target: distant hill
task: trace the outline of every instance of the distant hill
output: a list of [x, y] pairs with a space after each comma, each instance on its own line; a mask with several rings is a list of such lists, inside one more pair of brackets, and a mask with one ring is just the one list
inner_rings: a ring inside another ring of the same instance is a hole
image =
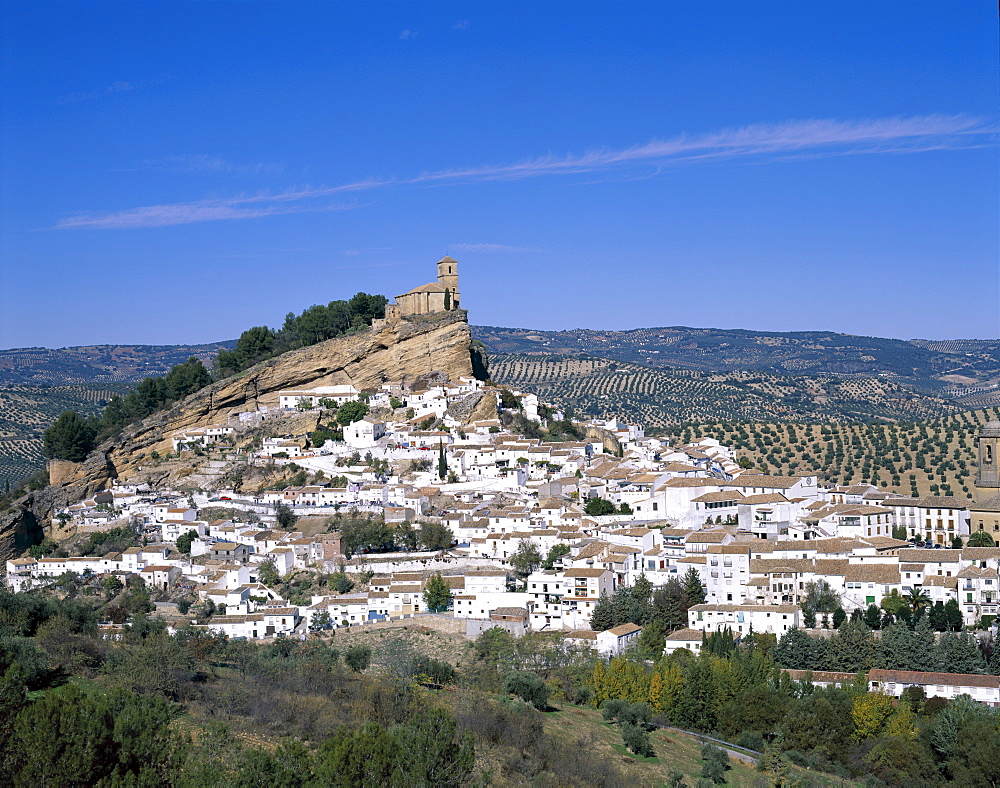
[[916, 391], [888, 378], [866, 377], [833, 377], [776, 375], [764, 372], [708, 372], [672, 368], [666, 369], [593, 356], [549, 356], [514, 354], [499, 354], [490, 356], [489, 366], [492, 379], [498, 384], [535, 392], [545, 401], [592, 416], [615, 417], [643, 425], [651, 431], [667, 429], [683, 423], [768, 422], [857, 423], [875, 421], [915, 421], [955, 413], [961, 409], [952, 401]]
[[200, 358], [208, 367], [219, 350], [234, 347], [235, 341], [208, 344], [167, 346], [139, 345], [106, 345], [71, 347], [58, 349], [24, 348], [0, 350], [0, 490], [8, 483], [12, 485], [43, 467], [42, 434], [57, 416], [65, 410], [75, 410], [85, 415], [98, 414], [113, 395], [123, 393], [147, 376], [164, 374], [173, 366], [193, 356]]
[[54, 386], [135, 383], [150, 375], [164, 374], [174, 365], [185, 361], [193, 355], [208, 365], [220, 350], [233, 348], [236, 344], [233, 340], [199, 345], [104, 345], [69, 347], [57, 349], [37, 348], [20, 348], [0, 350], [0, 387], [23, 385], [34, 386]]
[[[1000, 380], [1000, 340], [900, 340], [817, 331], [801, 332], [766, 332], [736, 329], [694, 328], [678, 326], [617, 331], [584, 330], [552, 331], [474, 325], [473, 334], [492, 354], [571, 355], [590, 355], [658, 368], [675, 368], [713, 372], [755, 371], [781, 375], [884, 377], [950, 397], [987, 394], [998, 391]], [[994, 403], [978, 402], [972, 408]]]

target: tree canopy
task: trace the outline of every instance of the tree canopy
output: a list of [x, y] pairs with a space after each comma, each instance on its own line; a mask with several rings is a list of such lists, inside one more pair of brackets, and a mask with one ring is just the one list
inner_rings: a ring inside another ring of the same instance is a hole
[[44, 449], [46, 456], [52, 459], [62, 459], [77, 462], [83, 461], [94, 447], [97, 431], [92, 422], [74, 411], [66, 411], [58, 417], [51, 427], [44, 432]]
[[219, 353], [215, 361], [217, 372], [223, 377], [237, 373], [257, 363], [290, 350], [311, 345], [370, 326], [373, 320], [383, 317], [388, 299], [384, 296], [360, 292], [348, 300], [335, 300], [326, 305], [313, 305], [298, 315], [287, 313], [282, 329], [276, 330], [263, 326], [255, 326], [242, 333], [234, 349]]

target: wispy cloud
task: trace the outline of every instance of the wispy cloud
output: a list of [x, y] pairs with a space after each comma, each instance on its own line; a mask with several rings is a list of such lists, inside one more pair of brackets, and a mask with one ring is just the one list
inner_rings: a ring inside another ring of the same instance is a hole
[[248, 219], [305, 212], [330, 211], [342, 211], [360, 207], [354, 204], [328, 205], [298, 204], [291, 201], [302, 198], [303, 192], [294, 197], [290, 195], [261, 195], [243, 198], [211, 199], [191, 202], [148, 206], [106, 213], [80, 213], [63, 219], [56, 225], [56, 229], [130, 229], [189, 224], [213, 221]]
[[101, 97], [113, 95], [119, 93], [132, 91], [136, 89], [135, 85], [126, 81], [115, 81], [104, 88], [91, 91], [76, 92], [62, 96], [56, 99], [58, 103], [63, 104], [89, 100]]
[[399, 38], [401, 40], [410, 40], [418, 36], [418, 32], [409, 29], [405, 29], [400, 33]]
[[490, 243], [458, 243], [456, 244], [451, 244], [447, 247], [449, 250], [478, 253], [527, 253], [540, 251], [540, 249], [533, 247], [527, 247]]
[[275, 175], [283, 171], [283, 166], [279, 164], [262, 162], [251, 162], [247, 163], [233, 162], [217, 156], [202, 154], [182, 154], [153, 160], [145, 160], [138, 162], [137, 168], [173, 172], [185, 172], [215, 174], [250, 175]]
[[470, 20], [464, 19], [457, 22], [452, 26], [452, 30], [460, 31], [465, 30], [469, 28], [471, 24]]
[[55, 226], [60, 229], [147, 227], [229, 219], [244, 219], [294, 212], [344, 209], [316, 204], [317, 200], [349, 192], [368, 191], [393, 186], [438, 185], [442, 186], [493, 180], [512, 180], [554, 175], [613, 173], [618, 180], [660, 176], [673, 168], [733, 160], [780, 161], [793, 158], [912, 153], [976, 148], [996, 144], [998, 128], [974, 117], [934, 115], [857, 121], [819, 120], [792, 121], [779, 124], [761, 124], [697, 135], [682, 135], [621, 149], [598, 149], [579, 154], [541, 156], [513, 163], [426, 172], [406, 178], [371, 179], [333, 187], [308, 187], [276, 194], [261, 194], [146, 207], [102, 213], [79, 214], [62, 219]]

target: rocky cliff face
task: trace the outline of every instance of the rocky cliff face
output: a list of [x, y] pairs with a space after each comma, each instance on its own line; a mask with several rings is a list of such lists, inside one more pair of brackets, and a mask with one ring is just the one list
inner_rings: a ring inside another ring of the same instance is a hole
[[328, 385], [351, 384], [360, 389], [376, 389], [389, 380], [409, 380], [435, 372], [454, 378], [473, 376], [475, 355], [465, 310], [453, 311], [386, 321], [366, 331], [286, 353], [212, 385], [136, 425], [98, 447], [86, 461], [73, 468], [61, 467], [59, 483], [26, 495], [0, 515], [0, 560], [6, 560], [41, 540], [42, 528], [57, 509], [107, 487], [112, 478], [128, 479], [150, 452], [168, 453], [172, 448], [170, 437], [176, 431], [225, 422], [230, 415], [265, 405], [277, 405], [279, 391]]

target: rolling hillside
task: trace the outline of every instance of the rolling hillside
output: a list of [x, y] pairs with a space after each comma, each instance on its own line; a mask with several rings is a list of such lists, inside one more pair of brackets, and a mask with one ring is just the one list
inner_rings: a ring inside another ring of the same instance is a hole
[[959, 411], [952, 401], [916, 392], [887, 378], [790, 376], [758, 372], [715, 373], [692, 370], [658, 368], [590, 356], [550, 356], [501, 354], [490, 357], [490, 374], [497, 384], [534, 391], [546, 402], [595, 416], [616, 417], [645, 425], [648, 430], [665, 429], [684, 422], [708, 423], [722, 421], [759, 422], [792, 421], [846, 423], [870, 421], [912, 421], [945, 415]]
[[234, 346], [235, 342], [221, 342], [204, 345], [153, 346], [143, 345], [111, 345], [72, 347], [59, 349], [27, 348], [0, 350], [0, 488], [11, 485], [43, 468], [42, 434], [57, 416], [65, 410], [75, 410], [85, 415], [97, 414], [114, 394], [121, 394], [147, 376], [165, 373], [174, 365], [196, 356], [208, 365], [220, 349]]
[[713, 437], [735, 448], [738, 455], [750, 458], [755, 465], [772, 473], [789, 474], [808, 471], [831, 483], [846, 484], [868, 481], [889, 491], [915, 496], [936, 494], [968, 497], [972, 495], [976, 465], [975, 435], [983, 423], [1000, 418], [1000, 409], [992, 408], [914, 423], [884, 424], [801, 424], [723, 423], [682, 425], [675, 432], [684, 441], [700, 437]]
[[97, 414], [114, 394], [126, 392], [128, 384], [99, 383], [91, 385], [43, 386], [11, 386], [0, 389], [0, 488], [11, 485], [43, 468], [42, 437], [44, 431], [64, 410], [75, 410], [85, 415]]
[[690, 369], [706, 372], [754, 371], [782, 375], [885, 377], [948, 396], [992, 394], [1000, 405], [1000, 340], [902, 340], [848, 335], [831, 332], [776, 332], [678, 327], [648, 328], [625, 331], [601, 331], [585, 329], [554, 331], [478, 326], [472, 332], [491, 354], [590, 355], [654, 367]]
[[145, 345], [105, 345], [70, 347], [57, 349], [35, 348], [20, 348], [0, 350], [0, 387], [21, 385], [36, 386], [54, 386], [135, 383], [147, 376], [166, 373], [173, 365], [186, 361], [191, 356], [199, 357], [207, 366], [220, 350], [235, 347], [235, 341], [208, 344], [159, 346]]

